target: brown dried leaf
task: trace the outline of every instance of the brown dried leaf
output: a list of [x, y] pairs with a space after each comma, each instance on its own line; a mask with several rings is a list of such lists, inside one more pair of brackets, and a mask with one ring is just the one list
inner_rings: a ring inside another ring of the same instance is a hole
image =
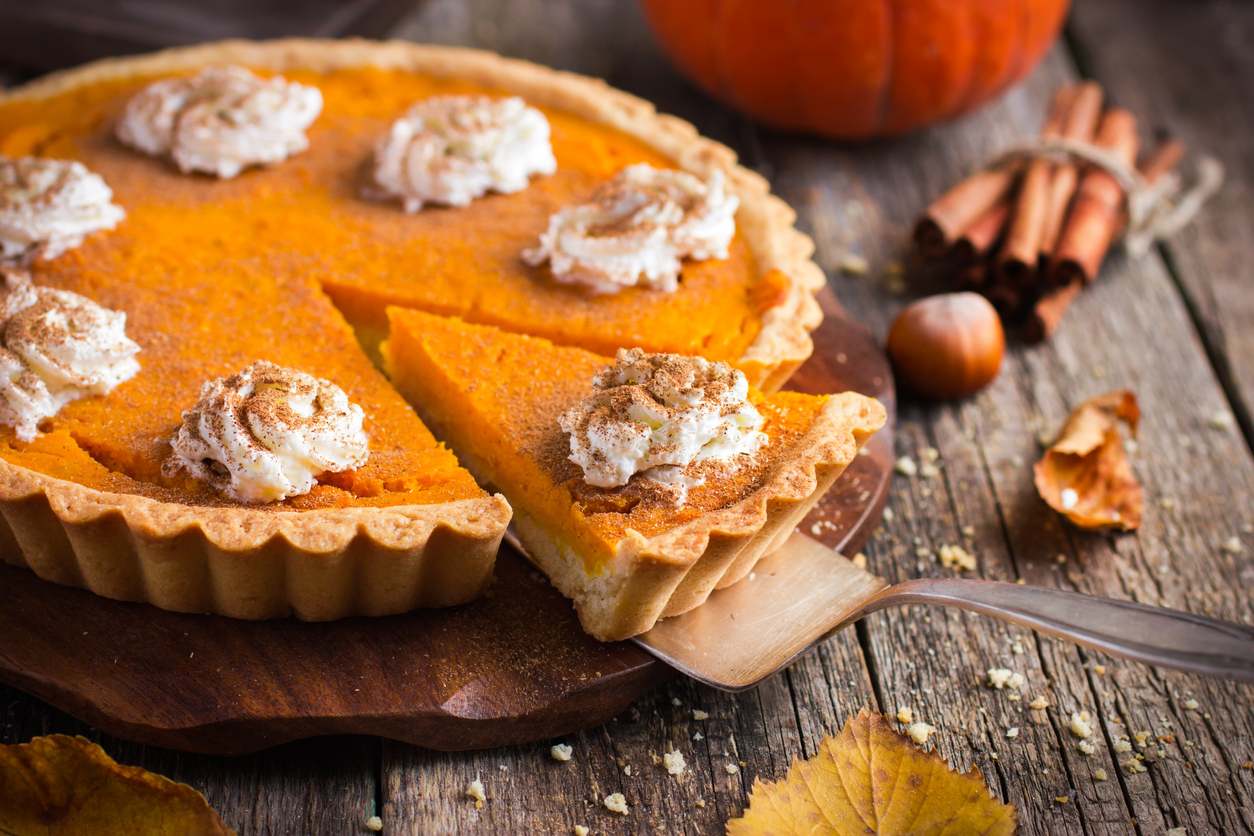
[[[1040, 496], [1053, 508], [1081, 527], [1089, 529], [1116, 528], [1130, 530], [1139, 527], [1144, 505], [1143, 491], [1132, 471], [1118, 427], [1120, 421], [1125, 422], [1135, 437], [1140, 417], [1140, 411], [1134, 394], [1127, 390], [1119, 390], [1088, 400], [1071, 413], [1059, 438], [1035, 466], [1035, 483]], [[1075, 492], [1075, 496], [1063, 495], [1068, 489]]]
[[53, 736], [35, 738], [28, 744], [0, 746], [0, 832], [14, 836], [46, 836], [50, 833], [87, 836], [234, 836], [200, 794], [192, 788], [138, 768], [118, 765], [100, 747], [81, 737]]
[[978, 767], [965, 774], [952, 771], [937, 751], [923, 752], [895, 730], [883, 716], [865, 709], [848, 721], [840, 733], [823, 741], [815, 755], [807, 761], [795, 761], [784, 780], [774, 784], [755, 780], [749, 806], [743, 817], [727, 822], [727, 836], [871, 836], [962, 834], [972, 836], [1008, 836], [1017, 830], [1016, 809], [991, 797]]

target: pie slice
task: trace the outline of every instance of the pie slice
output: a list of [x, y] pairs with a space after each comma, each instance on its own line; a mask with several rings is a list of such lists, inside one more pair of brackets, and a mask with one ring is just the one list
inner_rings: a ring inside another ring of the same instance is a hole
[[689, 488], [682, 505], [661, 495], [638, 473], [624, 488], [595, 488], [584, 482], [581, 468], [569, 460], [570, 442], [558, 423], [559, 416], [587, 396], [592, 375], [612, 361], [589, 351], [411, 310], [389, 308], [390, 334], [382, 351], [392, 383], [428, 420], [481, 482], [501, 491], [511, 503], [519, 537], [558, 589], [572, 599], [586, 630], [601, 640], [621, 640], [649, 629], [657, 619], [687, 611], [703, 602], [712, 590], [742, 579], [760, 557], [777, 547], [856, 455], [859, 448], [885, 421], [886, 413], [878, 402], [854, 393], [819, 397], [785, 391], [767, 396], [751, 392], [750, 399], [764, 417], [770, 455], [760, 454], [727, 475]]

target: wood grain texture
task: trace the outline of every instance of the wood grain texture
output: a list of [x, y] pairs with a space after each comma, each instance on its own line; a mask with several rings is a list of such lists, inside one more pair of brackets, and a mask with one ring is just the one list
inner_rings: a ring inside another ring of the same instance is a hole
[[221, 0], [209, 5], [191, 0], [132, 0], [124, 3], [93, 0], [0, 0], [0, 55], [5, 63], [39, 71], [69, 67], [107, 56], [146, 52], [168, 47], [229, 38], [263, 39], [287, 36], [336, 37], [351, 35], [380, 37], [419, 0]]
[[1250, 191], [1254, 184], [1254, 23], [1254, 12], [1249, 3], [1213, 0], [1182, 4], [1164, 0], [1098, 0], [1077, 5], [1069, 36], [1082, 70], [1099, 80], [1118, 102], [1138, 115], [1146, 127], [1176, 136], [1186, 143], [1190, 156], [1207, 152], [1223, 162], [1227, 177], [1225, 186], [1205, 207], [1195, 223], [1165, 242], [1162, 250], [1181, 289], [1215, 368], [1228, 393], [1247, 439], [1254, 438], [1254, 296], [1249, 289], [1249, 271], [1254, 259], [1254, 202]]
[[[654, 832], [716, 835], [744, 807], [753, 778], [780, 778], [794, 756], [806, 756], [865, 704], [893, 715], [902, 704], [940, 730], [931, 740], [957, 767], [979, 764], [1000, 796], [1017, 803], [1022, 834], [1158, 834], [1182, 825], [1190, 835], [1254, 833], [1252, 689], [1147, 669], [970, 615], [914, 608], [877, 614], [751, 692], [733, 697], [676, 678], [604, 726], [561, 738], [576, 751], [567, 764], [549, 758], [549, 741], [482, 752], [442, 754], [399, 743], [381, 744], [378, 791], [387, 833], [569, 833], [578, 822], [601, 834]], [[1208, 428], [1205, 418], [1226, 405], [1220, 382], [1188, 313], [1198, 299], [1181, 296], [1160, 257], [1132, 264], [1117, 256], [1072, 309], [1057, 339], [1037, 348], [1012, 347], [1004, 373], [992, 389], [965, 403], [943, 406], [907, 403], [900, 409], [897, 453], [918, 457], [925, 446], [939, 449], [940, 477], [897, 478], [889, 505], [894, 515], [867, 549], [871, 569], [893, 580], [946, 572], [931, 559], [942, 543], [961, 542], [980, 558], [979, 575], [1186, 608], [1251, 623], [1254, 538], [1249, 533], [1254, 463], [1242, 438]], [[904, 300], [886, 291], [886, 266], [903, 258], [908, 229], [922, 205], [1006, 142], [1035, 135], [1053, 85], [1076, 74], [1066, 50], [1057, 50], [1029, 83], [964, 121], [887, 144], [847, 147], [759, 131], [681, 82], [657, 52], [631, 0], [429, 0], [396, 33], [416, 40], [475, 45], [603, 77], [697, 124], [703, 132], [735, 147], [799, 212], [837, 295], [854, 316], [882, 335]], [[1090, 55], [1084, 63], [1134, 109], [1186, 110], [1196, 118], [1197, 146], [1219, 149], [1229, 167], [1230, 186], [1217, 200], [1240, 218], [1251, 211], [1249, 176], [1232, 185], [1233, 165], [1223, 149], [1250, 135], [1233, 129], [1251, 110], [1235, 92], [1215, 93], [1202, 113], [1200, 79], [1217, 79], [1201, 62], [1214, 59], [1224, 71], [1249, 66], [1239, 41], [1254, 23], [1248, 2], [1147, 3], [1084, 0], [1072, 24], [1072, 42], [1110, 51], [1104, 70]], [[1145, 483], [1149, 507], [1139, 535], [1087, 535], [1064, 525], [1034, 494], [1029, 467], [1041, 451], [1036, 436], [1057, 430], [1068, 410], [1087, 396], [1124, 385], [1136, 389], [1147, 417], [1133, 467]], [[80, 727], [30, 698], [5, 690], [4, 740], [28, 739], [35, 731]], [[226, 821], [242, 833], [344, 833], [343, 819], [317, 823], [305, 817], [279, 830], [224, 809]], [[211, 771], [221, 762], [136, 747], [137, 756], [209, 764], [199, 787], [254, 786], [252, 778]], [[982, 673], [993, 665], [1019, 670], [1029, 679], [1018, 702], [984, 684]], [[1083, 755], [1068, 727], [1070, 712], [1084, 709], [1096, 716], [1095, 754]], [[1229, 368], [1254, 364], [1245, 330], [1225, 337]], [[1197, 227], [1173, 240], [1166, 250], [1180, 271], [1179, 242], [1214, 234], [1214, 210], [1209, 208]], [[673, 746], [684, 752], [690, 771], [676, 780], [652, 761]], [[1157, 40], [1142, 33], [1154, 8], [1181, 18]], [[1120, 735], [1151, 730], [1154, 750], [1113, 751]], [[849, 251], [870, 259], [869, 276], [842, 275], [840, 265]], [[626, 819], [607, 812], [600, 800], [618, 790], [633, 804]], [[251, 756], [232, 761], [266, 787], [273, 773]], [[486, 783], [489, 801], [478, 810], [462, 794], [476, 775]], [[1235, 273], [1217, 319], [1245, 305]], [[1250, 223], [1235, 227], [1220, 219], [1225, 242], [1248, 246]], [[1193, 277], [1178, 275], [1179, 285], [1216, 280], [1207, 260]], [[1119, 765], [1140, 752], [1148, 772], [1132, 774]], [[1245, 544], [1237, 556], [1219, 548], [1233, 534]], [[1043, 713], [1025, 706], [1038, 693], [1051, 701]], [[1208, 18], [1228, 25], [1193, 36]], [[746, 763], [734, 777], [724, 768], [733, 757]], [[1182, 77], [1143, 83], [1159, 71]], [[709, 720], [693, 721], [692, 708], [709, 711]], [[271, 810], [288, 803], [277, 790]]]

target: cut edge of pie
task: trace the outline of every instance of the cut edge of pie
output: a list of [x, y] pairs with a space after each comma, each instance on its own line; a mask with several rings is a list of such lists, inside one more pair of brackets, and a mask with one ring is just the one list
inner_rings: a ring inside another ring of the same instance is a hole
[[511, 510], [503, 496], [487, 496], [433, 505], [325, 509], [298, 512], [242, 507], [197, 507], [126, 494], [108, 493], [31, 471], [0, 460], [0, 553], [7, 563], [28, 568], [45, 580], [86, 589], [112, 599], [147, 602], [167, 610], [219, 614], [248, 620], [293, 616], [308, 621], [332, 620], [355, 615], [387, 615], [424, 607], [452, 606], [478, 598], [490, 585], [493, 565]]
[[[445, 382], [435, 380], [443, 365], [409, 326], [429, 324], [439, 328], [458, 328], [508, 343], [525, 343], [544, 349], [595, 356], [582, 349], [552, 346], [546, 339], [508, 333], [496, 328], [394, 307], [387, 310], [393, 327], [382, 351], [392, 381], [436, 435], [450, 445], [463, 465], [483, 483], [500, 492], [510, 501], [519, 538], [556, 588], [573, 601], [585, 631], [603, 641], [617, 641], [649, 630], [658, 619], [686, 612], [702, 604], [714, 589], [726, 587], [744, 578], [761, 557], [779, 548], [803, 518], [853, 460], [871, 435], [886, 423], [886, 410], [877, 400], [852, 392], [829, 395], [808, 428], [774, 461], [757, 486], [736, 501], [650, 537], [628, 527], [608, 564], [590, 572], [583, 557], [532, 511], [526, 490], [492, 481], [495, 468], [460, 437], [460, 427], [432, 406]], [[501, 456], [504, 440], [479, 443]], [[457, 368], [465, 362], [460, 358], [442, 358]]]
[[175, 48], [139, 56], [105, 59], [50, 75], [0, 95], [0, 105], [23, 100], [49, 98], [90, 84], [181, 72], [211, 64], [233, 63], [280, 72], [294, 70], [321, 72], [367, 67], [455, 78], [518, 94], [535, 103], [559, 108], [623, 132], [655, 148], [681, 168], [706, 179], [718, 168], [727, 175], [728, 189], [742, 200], [735, 221], [754, 255], [762, 276], [776, 270], [788, 278], [787, 288], [762, 315], [762, 329], [734, 365], [746, 374], [751, 386], [763, 392], [775, 392], [810, 355], [813, 347], [810, 334], [823, 317], [814, 296], [827, 279], [812, 259], [814, 241], [794, 227], [796, 212], [772, 193], [765, 178], [737, 164], [735, 151], [701, 135], [689, 122], [657, 111], [653, 104], [594, 79], [479, 50], [395, 41], [287, 39], [261, 42], [229, 41]]

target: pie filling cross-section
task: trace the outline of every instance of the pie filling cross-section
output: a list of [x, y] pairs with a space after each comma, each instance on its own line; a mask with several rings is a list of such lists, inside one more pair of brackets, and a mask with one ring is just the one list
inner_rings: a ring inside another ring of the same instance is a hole
[[[71, 292], [126, 317], [126, 336], [138, 345], [139, 372], [110, 391], [66, 403], [20, 439], [11, 426], [0, 429], [0, 556], [50, 580], [171, 609], [254, 618], [285, 616], [325, 619], [463, 602], [483, 593], [510, 510], [504, 497], [488, 495], [433, 436], [371, 362], [388, 328], [389, 305], [453, 317], [608, 355], [623, 347], [706, 357], [739, 368], [760, 391], [775, 391], [812, 351], [809, 334], [821, 317], [812, 295], [823, 282], [808, 239], [792, 227], [793, 215], [758, 176], [736, 165], [733, 153], [645, 103], [595, 81], [480, 52], [405, 44], [292, 40], [266, 43], [226, 42], [92, 64], [0, 95], [0, 158], [74, 161], [108, 186], [97, 195], [108, 213], [48, 234], [25, 223], [6, 232], [4, 259], [19, 259], [36, 287]], [[172, 441], [207, 381], [229, 377], [261, 361], [331, 383], [362, 409], [368, 456], [316, 477], [307, 492], [260, 505], [224, 493], [215, 465], [171, 467]], [[600, 294], [556, 280], [549, 265], [525, 262], [558, 211], [587, 203], [624, 168], [642, 163], [680, 171], [725, 190], [736, 231], [725, 248], [683, 250], [679, 274], [661, 290], [640, 286]], [[461, 206], [426, 205], [410, 214], [400, 200], [368, 199], [380, 140], [419, 103], [437, 96], [519, 98], [546, 118], [556, 171], [544, 160]], [[217, 120], [252, 119], [255, 100], [272, 98], [294, 109], [282, 135], [202, 164], [201, 134], [181, 135], [175, 123], [194, 107], [153, 106], [175, 120], [170, 144], [136, 150], [131, 129], [118, 130], [128, 102], [151, 84], [231, 65], [258, 75]], [[675, 599], [700, 597], [687, 579]]]
[[857, 450], [886, 419], [879, 402], [851, 392], [823, 397], [784, 392], [766, 396], [752, 392], [749, 399], [764, 418], [765, 447], [737, 467], [717, 469], [688, 487], [681, 504], [673, 491], [638, 472], [624, 487], [600, 488], [588, 484], [579, 465], [571, 461], [571, 444], [558, 418], [589, 395], [592, 378], [612, 361], [594, 353], [451, 318], [390, 308], [391, 333], [382, 348], [389, 375], [401, 393], [420, 410], [480, 481], [503, 493], [511, 503], [519, 538], [556, 587], [573, 600], [585, 629], [600, 640], [619, 640], [647, 630], [659, 618], [684, 612], [702, 603], [713, 589], [733, 583], [748, 574], [758, 558], [776, 548], [857, 454]]

